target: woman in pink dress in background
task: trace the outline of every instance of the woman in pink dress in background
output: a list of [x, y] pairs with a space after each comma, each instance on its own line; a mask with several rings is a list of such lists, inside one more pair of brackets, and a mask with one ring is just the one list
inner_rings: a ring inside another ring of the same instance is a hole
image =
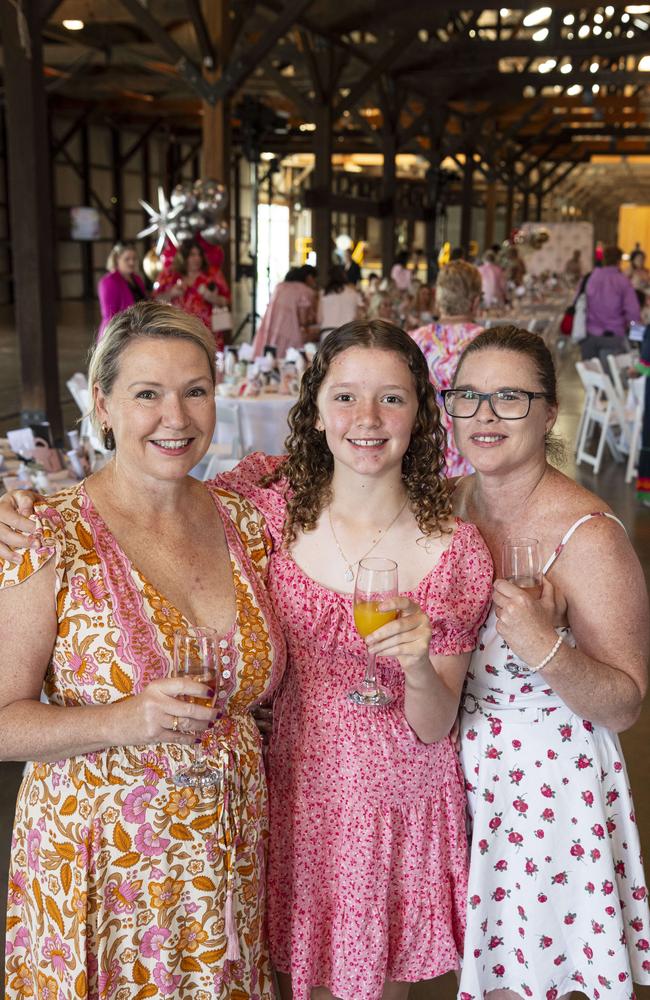
[[306, 342], [318, 337], [318, 327], [316, 323], [317, 294], [316, 269], [309, 265], [290, 268], [283, 281], [276, 285], [253, 342], [254, 356], [261, 356], [267, 346], [275, 347], [278, 358], [283, 358], [289, 348], [301, 349]]
[[[466, 261], [457, 260], [450, 263], [440, 270], [436, 284], [436, 304], [439, 315], [438, 320], [410, 332], [410, 335], [425, 355], [428, 365], [432, 384], [439, 391], [450, 387], [460, 355], [469, 342], [481, 332], [483, 327], [475, 322], [477, 311], [481, 301], [482, 281], [479, 269]], [[452, 477], [471, 474], [472, 466], [458, 451], [454, 439], [452, 421], [443, 409], [442, 419], [447, 432], [447, 443], [445, 455], [447, 476]]]
[[[444, 433], [424, 357], [404, 331], [378, 320], [346, 324], [329, 335], [303, 378], [299, 400], [291, 414], [287, 458], [253, 455], [220, 480], [228, 489], [237, 488], [262, 511], [273, 540], [268, 586], [289, 646], [289, 670], [276, 702], [268, 763], [271, 821], [268, 887], [270, 944], [283, 1000], [336, 997], [345, 1000], [403, 1000], [410, 984], [456, 970], [463, 943], [467, 874], [464, 791], [457, 756], [449, 739], [469, 659], [490, 600], [492, 563], [477, 529], [453, 517], [442, 476]], [[353, 577], [359, 560], [371, 553], [398, 561], [401, 596], [385, 603], [400, 615], [363, 641], [356, 632], [352, 612]], [[368, 648], [378, 654], [378, 679], [395, 697], [385, 708], [358, 707], [346, 695], [361, 682]]]

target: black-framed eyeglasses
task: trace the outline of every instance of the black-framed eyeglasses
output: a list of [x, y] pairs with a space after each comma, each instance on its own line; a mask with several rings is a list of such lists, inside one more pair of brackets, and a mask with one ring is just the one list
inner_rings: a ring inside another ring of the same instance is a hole
[[548, 394], [541, 392], [533, 392], [521, 389], [504, 388], [491, 393], [480, 393], [470, 389], [449, 389], [441, 390], [445, 410], [450, 416], [463, 419], [473, 417], [477, 412], [482, 402], [487, 401], [494, 415], [499, 419], [512, 420], [523, 419], [528, 415], [532, 399], [542, 398], [548, 399]]

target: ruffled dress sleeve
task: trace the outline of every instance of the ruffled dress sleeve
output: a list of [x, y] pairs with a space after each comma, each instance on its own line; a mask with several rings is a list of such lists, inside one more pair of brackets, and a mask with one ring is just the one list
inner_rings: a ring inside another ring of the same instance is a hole
[[21, 561], [18, 565], [0, 559], [0, 589], [21, 584], [48, 563], [54, 557], [56, 561], [56, 575], [55, 594], [61, 589], [64, 572], [64, 560], [66, 549], [66, 543], [63, 519], [60, 512], [47, 501], [35, 505], [34, 511], [44, 543], [37, 549], [26, 548], [15, 550]]
[[493, 565], [490, 553], [479, 531], [474, 525], [457, 520], [456, 532], [447, 552], [444, 557], [445, 561], [441, 574], [432, 576], [425, 598], [424, 605], [433, 626], [430, 648], [431, 655], [457, 655], [473, 651], [476, 647], [478, 632], [488, 613], [492, 598]]
[[268, 487], [260, 485], [260, 481], [266, 476], [274, 472], [284, 460], [282, 456], [268, 456], [260, 452], [256, 452], [244, 458], [234, 469], [215, 477], [214, 484], [218, 488], [236, 493], [248, 499], [262, 514], [271, 537], [274, 548], [281, 545], [285, 516], [286, 501], [285, 497], [286, 483], [282, 479]]

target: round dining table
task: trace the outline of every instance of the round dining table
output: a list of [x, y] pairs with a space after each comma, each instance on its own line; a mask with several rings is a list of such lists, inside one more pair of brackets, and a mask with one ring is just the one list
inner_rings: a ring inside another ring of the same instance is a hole
[[263, 393], [258, 396], [238, 397], [217, 396], [217, 420], [215, 437], [219, 441], [219, 431], [220, 415], [227, 409], [234, 410], [238, 413], [242, 448], [245, 455], [256, 450], [272, 455], [285, 453], [284, 442], [289, 432], [287, 420], [289, 412], [297, 400], [297, 396], [274, 393]]

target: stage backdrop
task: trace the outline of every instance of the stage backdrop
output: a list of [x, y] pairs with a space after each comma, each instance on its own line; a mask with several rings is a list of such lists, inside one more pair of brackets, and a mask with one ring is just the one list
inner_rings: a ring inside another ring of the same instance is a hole
[[548, 233], [549, 239], [538, 249], [534, 249], [528, 245], [526, 239], [519, 247], [529, 273], [555, 272], [559, 275], [563, 274], [567, 263], [575, 250], [580, 250], [583, 274], [592, 269], [594, 246], [593, 224], [589, 222], [558, 222], [554, 223], [524, 222], [520, 228], [524, 234], [544, 230]]

